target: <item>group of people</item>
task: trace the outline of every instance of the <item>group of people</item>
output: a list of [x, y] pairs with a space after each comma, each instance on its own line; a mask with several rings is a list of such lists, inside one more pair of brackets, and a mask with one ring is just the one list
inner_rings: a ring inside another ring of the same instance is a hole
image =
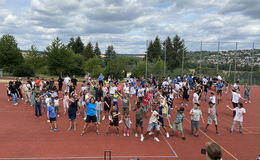
[[[7, 91], [8, 101], [12, 100], [13, 105], [18, 105], [18, 99], [24, 100], [24, 103], [34, 106], [36, 118], [46, 113], [48, 122], [50, 123], [50, 131], [58, 131], [57, 119], [61, 116], [67, 115], [70, 123], [69, 124], [68, 130], [76, 130], [77, 125], [76, 122], [77, 117], [82, 117], [85, 122], [81, 134], [82, 136], [86, 134], [88, 129], [89, 124], [93, 123], [96, 128], [96, 134], [100, 134], [99, 129], [101, 123], [107, 119], [110, 120], [105, 135], [109, 135], [111, 131], [111, 127], [114, 127], [117, 135], [121, 134], [120, 133], [119, 125], [124, 125], [123, 136], [130, 136], [131, 124], [135, 124], [134, 133], [135, 137], [140, 136], [140, 140], [144, 141], [149, 135], [153, 135], [155, 141], [159, 141], [159, 134], [164, 134], [160, 131], [163, 130], [166, 137], [173, 136], [175, 131], [178, 130], [183, 140], [186, 139], [183, 129], [183, 124], [185, 117], [184, 111], [189, 109], [191, 128], [192, 135], [198, 137], [200, 126], [200, 120], [204, 121], [200, 107], [202, 101], [208, 101], [208, 117], [206, 126], [204, 132], [207, 133], [209, 126], [214, 123], [217, 135], [219, 135], [218, 124], [217, 118], [218, 118], [217, 106], [221, 100], [222, 92], [229, 93], [229, 83], [219, 75], [213, 77], [189, 76], [170, 78], [157, 79], [152, 76], [148, 79], [140, 78], [128, 78], [123, 81], [115, 80], [110, 77], [105, 78], [102, 74], [96, 79], [86, 76], [83, 82], [79, 84], [74, 75], [72, 79], [67, 75], [65, 78], [59, 77], [57, 87], [53, 78], [50, 80], [41, 79], [37, 77], [33, 79], [28, 77], [25, 82], [18, 78], [14, 81], [10, 81], [7, 87]], [[243, 115], [246, 113], [240, 100], [245, 100], [246, 103], [251, 103], [250, 98], [250, 87], [246, 85], [245, 90], [244, 99], [240, 94], [240, 89], [237, 81], [231, 89], [232, 91], [232, 103], [234, 107], [234, 122], [230, 130], [232, 134], [237, 122], [239, 125], [239, 133], [242, 133], [242, 129]], [[144, 133], [144, 122], [149, 118], [148, 123], [147, 132]], [[180, 99], [181, 103], [177, 104], [176, 99]], [[174, 119], [171, 112], [176, 112]], [[187, 106], [192, 106], [191, 109]], [[135, 119], [135, 122], [130, 120]]]

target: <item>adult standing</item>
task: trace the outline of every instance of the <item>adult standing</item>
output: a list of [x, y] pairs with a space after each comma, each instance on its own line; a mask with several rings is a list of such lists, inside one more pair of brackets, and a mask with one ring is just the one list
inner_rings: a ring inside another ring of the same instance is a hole
[[10, 81], [9, 84], [9, 88], [8, 88], [10, 92], [12, 97], [13, 105], [17, 105], [18, 104], [17, 101], [17, 91], [18, 93], [17, 89], [14, 84], [13, 81]]
[[68, 130], [72, 130], [72, 128], [75, 132], [76, 128], [76, 115], [78, 114], [76, 114], [78, 110], [78, 99], [76, 98], [76, 94], [73, 92], [71, 97], [68, 99], [69, 105], [68, 112], [68, 116], [70, 123]]
[[64, 79], [65, 86], [66, 88], [66, 92], [69, 92], [70, 88], [70, 83], [71, 79], [68, 74]]
[[98, 78], [99, 84], [99, 85], [103, 86], [104, 77], [102, 73], [101, 72]]
[[59, 75], [58, 83], [59, 91], [63, 91], [62, 90], [63, 81], [64, 81], [62, 77], [60, 76]]
[[78, 80], [76, 78], [74, 74], [73, 77], [71, 80], [72, 83], [75, 88], [76, 88]]

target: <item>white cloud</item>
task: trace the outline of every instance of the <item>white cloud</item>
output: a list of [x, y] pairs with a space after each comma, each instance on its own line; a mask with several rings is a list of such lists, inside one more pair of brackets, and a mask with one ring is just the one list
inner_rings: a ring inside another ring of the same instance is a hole
[[47, 45], [52, 41], [55, 36], [59, 36], [66, 44], [69, 41], [70, 37], [81, 36], [84, 42], [92, 41], [94, 43], [98, 41], [104, 53], [107, 45], [113, 44], [118, 53], [144, 53], [146, 40], [150, 40], [155, 38], [158, 34], [162, 40], [168, 36], [173, 37], [176, 33], [187, 41], [223, 41], [236, 41], [245, 42], [260, 41], [260, 25], [258, 12], [260, 3], [255, 0], [244, 1], [242, 0], [195, 0], [178, 0], [174, 1], [170, 0], [156, 0], [152, 1], [148, 0], [141, 1], [135, 0], [65, 0], [31, 0], [30, 5], [24, 7], [13, 9], [5, 7], [8, 1], [0, 0], [0, 35], [8, 33], [15, 36], [21, 49], [27, 49], [34, 43], [40, 50], [44, 50]]

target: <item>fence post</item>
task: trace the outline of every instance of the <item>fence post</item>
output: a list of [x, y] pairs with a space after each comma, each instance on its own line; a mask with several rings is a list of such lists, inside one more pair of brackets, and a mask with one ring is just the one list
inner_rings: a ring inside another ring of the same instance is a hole
[[200, 68], [199, 71], [201, 75], [202, 73], [202, 69], [201, 71], [202, 65], [202, 42], [201, 40], [200, 49]]
[[237, 61], [237, 56], [236, 58], [238, 44], [236, 41], [236, 48], [235, 57], [234, 62], [235, 60], [234, 64], [235, 62], [234, 67], [234, 84], [236, 81], [236, 67], [237, 63], [236, 65]]
[[146, 42], [146, 60], [145, 73], [145, 78], [149, 78], [148, 77], [147, 73], [148, 69], [147, 65], [148, 61], [148, 39]]
[[219, 63], [220, 51], [219, 53], [220, 47], [220, 42], [218, 42], [218, 50], [217, 63], [217, 74], [219, 74]]

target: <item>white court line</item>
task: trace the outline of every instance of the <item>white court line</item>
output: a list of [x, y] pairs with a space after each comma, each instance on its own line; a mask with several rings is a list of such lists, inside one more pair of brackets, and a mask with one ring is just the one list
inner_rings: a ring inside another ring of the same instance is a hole
[[228, 106], [230, 105], [226, 105], [226, 107], [233, 111], [233, 109]]
[[[0, 160], [55, 160], [72, 159], [102, 159], [105, 157], [101, 156], [88, 156], [90, 157], [85, 156], [83, 157], [35, 157], [19, 158], [0, 158]], [[160, 159], [163, 158], [179, 158], [175, 156], [112, 156], [110, 157], [115, 159], [124, 158], [153, 158]]]
[[174, 155], [175, 153], [175, 157], [178, 158], [178, 155], [177, 154], [171, 145], [168, 141], [166, 137], [165, 139], [165, 136], [161, 133], [162, 136], [166, 142], [170, 149], [173, 153]]
[[[224, 151], [229, 155], [236, 160], [238, 160], [238, 158], [237, 158], [231, 153], [226, 149], [218, 143], [212, 138], [206, 134], [200, 129], [199, 130], [200, 132], [209, 139], [213, 142], [217, 143], [222, 149]], [[189, 122], [187, 123], [191, 123], [186, 117], [185, 119], [187, 121]]]
[[260, 128], [260, 127], [242, 127], [245, 128], [258, 128], [256, 129]]

